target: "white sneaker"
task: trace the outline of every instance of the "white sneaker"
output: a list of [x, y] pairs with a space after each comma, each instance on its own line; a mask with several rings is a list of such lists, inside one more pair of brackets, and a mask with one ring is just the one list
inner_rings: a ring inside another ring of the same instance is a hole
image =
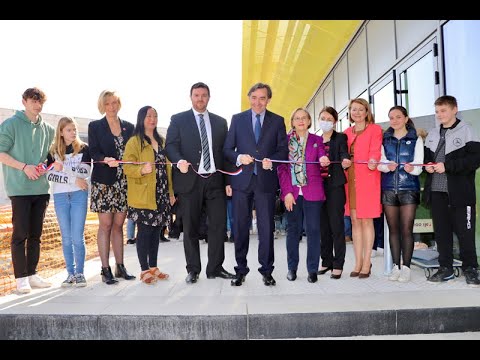
[[377, 250], [372, 250], [371, 253], [371, 258], [373, 258], [377, 256]]
[[16, 280], [17, 292], [23, 294], [30, 293], [31, 289], [31, 288], [28, 277], [24, 277], [22, 278], [17, 278]]
[[391, 281], [395, 281], [399, 280], [400, 274], [401, 276], [401, 271], [398, 266], [394, 264], [393, 268], [388, 279]]
[[53, 285], [49, 282], [40, 277], [38, 274], [35, 274], [30, 276], [29, 275], [28, 279], [31, 287], [36, 288], [47, 288], [52, 286]]
[[406, 282], [410, 281], [411, 273], [411, 271], [409, 267], [402, 265], [401, 271], [400, 275], [398, 279], [399, 282]]

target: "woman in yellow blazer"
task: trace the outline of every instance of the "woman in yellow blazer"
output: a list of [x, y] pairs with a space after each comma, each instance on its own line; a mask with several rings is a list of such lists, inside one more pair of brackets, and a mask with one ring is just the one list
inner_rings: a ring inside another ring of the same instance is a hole
[[168, 225], [170, 221], [170, 208], [174, 201], [171, 172], [171, 167], [167, 165], [168, 161], [164, 153], [165, 140], [159, 134], [157, 130], [158, 115], [155, 109], [150, 106], [144, 106], [139, 111], [137, 117], [137, 123], [133, 134], [126, 146], [123, 160], [129, 162], [138, 162], [142, 164], [124, 164], [124, 173], [127, 178], [127, 199], [128, 209], [127, 216], [137, 224], [137, 253], [142, 272], [139, 279], [146, 284], [152, 284], [159, 280], [167, 279], [169, 275], [160, 271], [157, 266], [157, 257], [160, 232], [164, 226]]

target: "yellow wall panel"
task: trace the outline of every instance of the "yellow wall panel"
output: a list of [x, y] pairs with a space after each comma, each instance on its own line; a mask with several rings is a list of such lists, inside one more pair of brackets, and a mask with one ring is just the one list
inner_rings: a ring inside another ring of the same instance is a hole
[[258, 82], [268, 83], [272, 87], [273, 95], [272, 100], [268, 107], [272, 111], [286, 117], [287, 123], [291, 113], [297, 107], [305, 106], [308, 101], [331, 69], [341, 52], [346, 46], [363, 20], [245, 20], [243, 24], [242, 83], [242, 111], [250, 107], [247, 95], [248, 91], [252, 85]]

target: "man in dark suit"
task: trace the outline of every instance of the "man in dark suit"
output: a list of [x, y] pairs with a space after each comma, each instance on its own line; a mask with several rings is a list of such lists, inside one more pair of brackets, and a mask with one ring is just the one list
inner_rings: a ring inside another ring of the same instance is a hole
[[263, 281], [266, 286], [277, 284], [272, 276], [274, 257], [274, 243], [273, 245], [275, 197], [278, 186], [278, 181], [275, 163], [270, 160], [287, 160], [288, 152], [284, 118], [267, 110], [266, 107], [272, 96], [272, 91], [269, 85], [257, 82], [248, 93], [251, 109], [233, 116], [224, 146], [224, 154], [229, 161], [239, 166], [243, 165], [243, 170], [241, 174], [230, 178], [233, 194], [233, 204], [236, 265], [236, 278], [231, 282], [231, 286], [241, 286], [249, 270], [247, 263], [247, 255], [249, 244], [249, 228], [252, 215], [252, 203], [255, 202], [259, 242], [258, 257], [261, 266], [258, 270], [263, 276]]
[[205, 203], [208, 221], [208, 262], [206, 270], [207, 278], [212, 279], [218, 277], [231, 280], [235, 276], [223, 269], [224, 253], [224, 238], [226, 231], [226, 191], [224, 179], [224, 174], [215, 171], [224, 168], [223, 146], [228, 129], [226, 119], [207, 111], [207, 107], [210, 97], [209, 87], [202, 82], [192, 85], [190, 92], [192, 104], [192, 109], [172, 116], [167, 132], [165, 150], [170, 161], [177, 164], [173, 169], [173, 180], [174, 190], [178, 195], [182, 215], [184, 238], [183, 242], [186, 259], [186, 267], [188, 274], [185, 281], [190, 284], [197, 282], [201, 267], [199, 244], [199, 232], [202, 207]]

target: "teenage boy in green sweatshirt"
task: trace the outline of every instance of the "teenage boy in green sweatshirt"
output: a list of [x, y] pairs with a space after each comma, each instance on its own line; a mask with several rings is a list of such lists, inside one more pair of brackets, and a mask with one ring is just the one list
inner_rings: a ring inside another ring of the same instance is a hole
[[11, 244], [12, 260], [18, 293], [29, 293], [32, 287], [44, 288], [52, 285], [43, 279], [36, 273], [40, 252], [40, 238], [42, 233], [45, 214], [49, 201], [49, 184], [45, 176], [45, 170], [36, 166], [45, 161], [55, 133], [54, 127], [44, 122], [40, 114], [46, 99], [45, 93], [37, 88], [29, 88], [22, 94], [22, 100], [25, 110], [16, 112], [12, 117], [5, 120], [0, 126], [0, 161], [3, 167], [4, 186], [7, 194], [11, 200], [12, 208], [12, 222], [13, 228]]

